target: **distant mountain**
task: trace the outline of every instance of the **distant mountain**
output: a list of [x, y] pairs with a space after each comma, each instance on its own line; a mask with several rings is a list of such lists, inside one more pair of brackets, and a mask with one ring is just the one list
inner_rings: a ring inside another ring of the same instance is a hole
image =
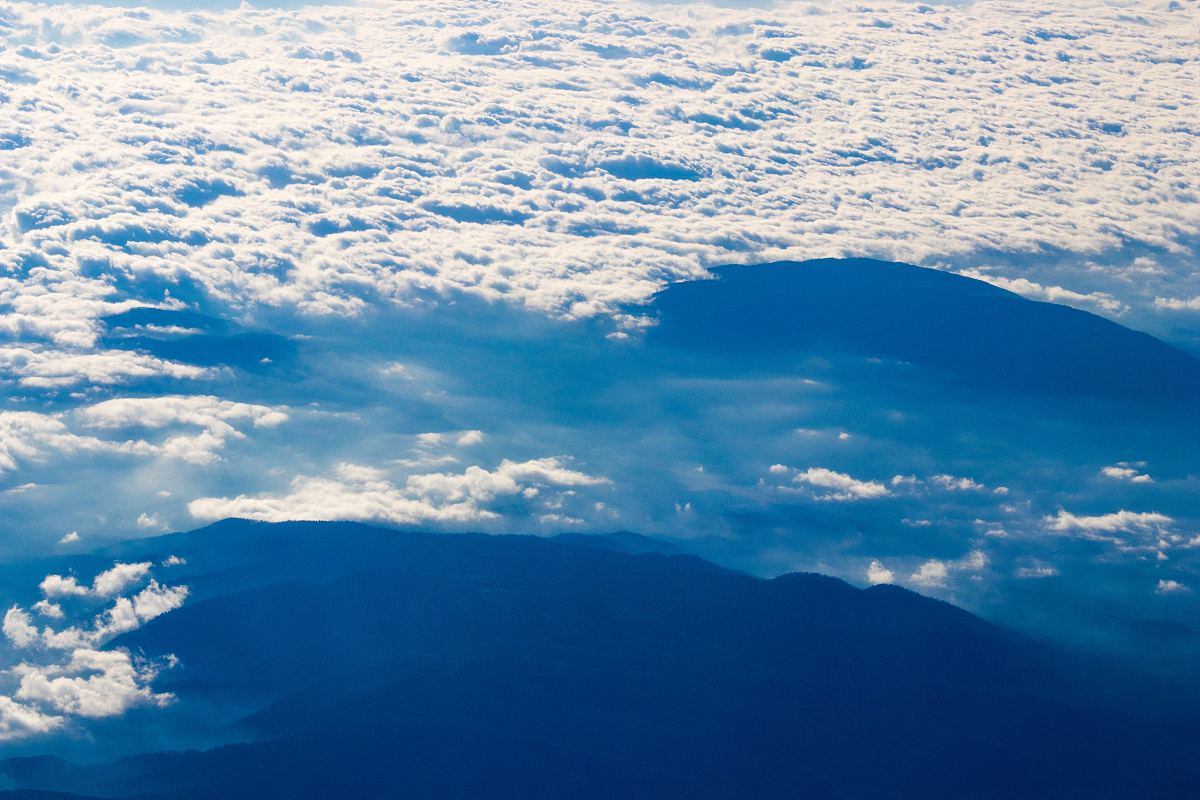
[[1200, 360], [1159, 340], [1084, 311], [1057, 304], [1032, 301], [982, 281], [942, 271], [867, 259], [829, 259], [718, 268], [716, 280], [672, 284], [657, 295], [653, 304], [660, 323], [648, 333], [651, 342], [684, 350], [753, 362], [764, 358], [775, 364], [781, 352], [843, 352], [902, 361], [938, 368], [976, 388], [1121, 398], [1152, 398], [1194, 402], [1200, 395]]
[[228, 727], [226, 747], [139, 755], [115, 763], [78, 766], [46, 757], [0, 761], [3, 786], [117, 798], [544, 797], [632, 797], [1191, 798], [1200, 792], [1196, 707], [1176, 698], [1173, 712], [1156, 710], [1161, 687], [1055, 651], [937, 601], [889, 585], [860, 590], [836, 579], [803, 573], [763, 581], [686, 555], [625, 551], [584, 540], [405, 533], [342, 523], [263, 524], [231, 520], [201, 530], [124, 544], [105, 555], [131, 558], [182, 556], [189, 562], [171, 577], [193, 587], [191, 601], [116, 643], [151, 655], [175, 652], [181, 666], [162, 675], [155, 688], [176, 692], [180, 707], [216, 708], [222, 697], [251, 710]]

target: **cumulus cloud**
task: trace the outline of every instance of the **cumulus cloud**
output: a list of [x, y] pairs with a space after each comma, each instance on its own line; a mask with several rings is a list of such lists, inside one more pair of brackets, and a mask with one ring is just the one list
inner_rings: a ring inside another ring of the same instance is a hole
[[868, 566], [866, 573], [867, 580], [870, 585], [889, 584], [895, 582], [895, 576], [892, 570], [888, 569], [878, 560], [872, 560]]
[[[115, 716], [137, 706], [166, 704], [173, 698], [150, 687], [161, 666], [120, 649], [102, 649], [111, 640], [181, 606], [189, 593], [187, 586], [166, 586], [153, 579], [149, 562], [132, 564], [118, 563], [94, 577], [89, 588], [72, 576], [48, 575], [39, 586], [43, 596], [32, 608], [48, 623], [39, 629], [30, 613], [17, 604], [6, 610], [1, 628], [7, 643], [20, 654], [21, 661], [0, 672], [0, 688], [11, 686], [7, 694], [0, 690], [0, 742], [47, 734], [69, 727], [74, 721]], [[133, 594], [123, 594], [137, 585], [143, 586]], [[95, 605], [112, 602], [97, 613]]]
[[1097, 515], [1077, 515], [1060, 508], [1056, 515], [1044, 517], [1044, 521], [1048, 529], [1060, 532], [1102, 538], [1121, 533], [1143, 533], [1149, 531], [1159, 531], [1172, 524], [1174, 520], [1169, 516], [1156, 512], [1134, 512], [1123, 509], [1112, 513]]
[[1188, 298], [1181, 298], [1159, 297], [1155, 298], [1154, 304], [1156, 308], [1173, 311], [1200, 311], [1200, 296]]
[[1015, 571], [1015, 576], [1024, 579], [1031, 579], [1053, 577], [1059, 575], [1059, 570], [1055, 567], [1051, 565], [1041, 564], [1034, 564], [1036, 565], [1020, 567]]
[[879, 482], [859, 480], [847, 474], [820, 467], [813, 467], [806, 470], [798, 472], [792, 478], [793, 482], [816, 488], [815, 496], [818, 499], [836, 501], [852, 501], [881, 498], [888, 495], [889, 491], [885, 485]]
[[986, 568], [989, 562], [987, 555], [982, 550], [972, 550], [965, 556], [956, 560], [929, 559], [921, 563], [915, 571], [908, 577], [910, 582], [923, 588], [937, 588], [946, 585], [952, 574], [958, 572], [978, 573]]
[[[220, 460], [219, 452], [229, 441], [247, 438], [243, 427], [274, 428], [289, 418], [283, 408], [229, 401], [206, 395], [114, 399], [79, 408], [72, 413], [44, 413], [28, 411], [0, 411], [0, 474], [15, 470], [24, 462], [41, 462], [52, 454], [105, 453], [147, 456], [159, 455], [201, 465]], [[173, 432], [160, 442], [153, 443], [141, 438], [106, 439], [82, 431], [153, 430], [170, 428]], [[200, 428], [197, 434], [177, 432], [188, 427]]]
[[206, 395], [142, 398], [119, 398], [106, 401], [82, 409], [77, 413], [87, 427], [117, 429], [135, 427], [159, 429], [177, 425], [193, 426], [202, 429], [198, 435], [179, 434], [170, 437], [157, 446], [163, 455], [196, 464], [207, 464], [219, 460], [218, 451], [231, 439], [243, 439], [246, 435], [232, 423], [247, 422], [256, 428], [273, 428], [288, 420], [285, 409], [230, 401]]
[[1190, 592], [1190, 589], [1185, 585], [1173, 579], [1160, 579], [1157, 584], [1156, 591], [1160, 594], [1177, 594]]
[[493, 471], [474, 465], [459, 473], [427, 473], [410, 475], [400, 484], [394, 483], [384, 470], [347, 463], [339, 464], [329, 477], [296, 476], [287, 494], [194, 499], [188, 506], [189, 513], [200, 519], [238, 517], [268, 521], [301, 520], [373, 520], [412, 525], [425, 522], [468, 523], [495, 519], [500, 515], [487, 506], [500, 497], [538, 498], [540, 487], [562, 488], [599, 486], [609, 481], [567, 467], [560, 458], [544, 458], [521, 462], [503, 460]]
[[1106, 466], [1101, 469], [1101, 474], [1110, 478], [1128, 481], [1132, 483], [1152, 483], [1154, 479], [1148, 474], [1139, 471], [1146, 464], [1142, 463], [1132, 464], [1128, 462], [1119, 462], [1118, 464]]
[[122, 384], [138, 379], [166, 376], [179, 379], [196, 379], [212, 374], [210, 369], [158, 358], [147, 354], [115, 350], [92, 352], [56, 349], [32, 344], [0, 346], [0, 376], [8, 375], [16, 378], [19, 385], [26, 388], [55, 389], [74, 386], [83, 383], [103, 385]]
[[958, 272], [962, 275], [990, 283], [1004, 289], [1031, 299], [1057, 303], [1113, 314], [1124, 311], [1127, 306], [1109, 294], [1102, 292], [1078, 292], [1060, 286], [1044, 285], [1025, 278], [1008, 278], [980, 269], [965, 269]]
[[52, 453], [99, 452], [145, 454], [152, 452], [152, 448], [143, 441], [109, 441], [90, 436], [76, 434], [69, 429], [61, 414], [46, 414], [35, 412], [11, 411], [0, 411], [0, 474], [17, 469], [21, 462], [40, 461]]

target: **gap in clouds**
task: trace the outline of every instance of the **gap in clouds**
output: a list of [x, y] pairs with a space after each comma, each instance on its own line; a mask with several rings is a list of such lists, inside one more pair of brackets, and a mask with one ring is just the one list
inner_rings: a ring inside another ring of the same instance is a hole
[[[834, 343], [791, 333], [746, 340], [745, 324], [804, 323], [806, 286], [781, 279], [780, 267], [740, 268], [718, 280], [672, 288], [648, 312], [658, 323], [647, 330], [615, 331], [608, 320], [556, 320], [464, 294], [435, 297], [402, 312], [382, 306], [353, 319], [264, 317], [270, 329], [292, 331], [286, 356], [268, 365], [220, 366], [227, 346], [207, 333], [225, 324], [184, 312], [155, 311], [153, 325], [189, 331], [220, 371], [219, 377], [116, 386], [116, 398], [55, 396], [57, 423], [34, 456], [15, 453], [0, 501], [13, 528], [7, 547], [39, 549], [73, 529], [88, 547], [135, 533], [190, 528], [224, 514], [276, 519], [328, 515], [330, 495], [355, 500], [353, 517], [403, 527], [542, 533], [628, 530], [676, 540], [692, 552], [762, 575], [813, 569], [864, 583], [875, 561], [898, 581], [1043, 635], [1087, 638], [1087, 645], [1125, 652], [1155, 625], [1167, 631], [1146, 654], [1180, 657], [1194, 645], [1193, 594], [1158, 592], [1160, 579], [1193, 586], [1199, 515], [1190, 464], [1200, 434], [1193, 418], [1165, 399], [1174, 393], [1116, 369], [1113, 348], [1084, 336], [1074, 369], [1087, 368], [1095, 398], [1061, 385], [1031, 389], [1007, 368], [972, 355], [971, 342], [1012, 338], [970, 305], [980, 297], [1070, 322], [1083, 315], [1018, 299], [993, 287], [942, 273], [895, 266], [886, 274], [903, 284], [907, 273], [961, 294], [962, 316], [941, 318], [899, 360], [888, 339]], [[850, 290], [826, 312], [887, 317], [881, 299], [893, 301], [897, 319], [920, 311], [921, 293], [860, 280], [848, 266], [841, 279]], [[1023, 323], [1016, 350], [1052, 377], [1060, 356], [1031, 337], [1038, 324]], [[921, 361], [943, 351], [936, 337], [965, 345], [967, 361], [930, 366]], [[1151, 482], [1117, 481], [1104, 468], [1140, 463]], [[1150, 527], [1103, 521], [1125, 511], [1158, 515]], [[757, 296], [779, 302], [785, 315], [771, 319], [747, 303]], [[676, 294], [699, 316], [693, 321], [669, 313]], [[112, 324], [118, 331], [149, 320], [129, 311]], [[1058, 526], [1063, 513], [1110, 530]], [[152, 426], [124, 413], [155, 409]], [[1124, 331], [1126, 341], [1156, 349], [1152, 341]], [[1169, 370], [1152, 381], [1185, 380]]]

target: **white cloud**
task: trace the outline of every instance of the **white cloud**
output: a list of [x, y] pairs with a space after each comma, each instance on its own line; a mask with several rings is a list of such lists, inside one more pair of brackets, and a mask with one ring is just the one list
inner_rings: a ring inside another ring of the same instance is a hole
[[47, 734], [62, 728], [66, 722], [64, 717], [41, 712], [36, 708], [20, 703], [5, 695], [0, 695], [0, 742], [13, 741]]
[[1126, 462], [1121, 462], [1115, 465], [1106, 466], [1101, 469], [1101, 474], [1107, 477], [1121, 480], [1125, 480], [1134, 483], [1152, 483], [1154, 479], [1148, 474], [1142, 473], [1139, 469]]
[[910, 577], [910, 581], [920, 586], [927, 587], [944, 585], [949, 575], [949, 565], [943, 560], [931, 559], [922, 563]]
[[130, 585], [140, 582], [149, 574], [151, 566], [150, 562], [130, 563], [122, 563], [118, 562], [111, 568], [97, 575], [93, 581], [92, 592], [96, 595], [102, 597], [113, 597], [125, 591]]
[[818, 499], [837, 501], [851, 501], [877, 498], [889, 495], [889, 490], [880, 482], [859, 480], [847, 474], [820, 467], [814, 467], [798, 473], [792, 477], [794, 482], [831, 491], [816, 493]]
[[[15, 683], [15, 692], [0, 695], [0, 742], [48, 734], [73, 725], [75, 720], [116, 716], [136, 706], [167, 704], [172, 695], [154, 692], [150, 686], [160, 666], [119, 649], [101, 650], [107, 642], [181, 606], [188, 594], [187, 586], [165, 586], [150, 577], [150, 563], [118, 564], [96, 575], [89, 589], [72, 577], [49, 575], [39, 584], [44, 598], [32, 606], [48, 624], [39, 630], [28, 612], [16, 604], [5, 613], [2, 629], [7, 642], [21, 654], [22, 661], [0, 673], [4, 683]], [[120, 594], [135, 585], [148, 580], [145, 586], [130, 597]], [[111, 605], [93, 615], [95, 603], [111, 601]], [[74, 603], [69, 611], [51, 598]]]
[[31, 616], [18, 606], [12, 606], [6, 613], [3, 620], [2, 629], [5, 636], [12, 645], [18, 648], [25, 648], [31, 646], [40, 639], [40, 634], [37, 628], [33, 626]]
[[136, 519], [137, 526], [145, 530], [163, 530], [165, 527], [161, 520], [155, 515], [143, 512]]
[[149, 562], [128, 563], [116, 562], [113, 567], [96, 575], [90, 588], [80, 584], [75, 576], [64, 576], [56, 574], [47, 575], [38, 586], [45, 598], [77, 597], [89, 597], [110, 598], [122, 593], [132, 585], [144, 580], [149, 574], [152, 566]]
[[212, 374], [210, 369], [161, 359], [145, 354], [116, 350], [91, 352], [53, 349], [38, 345], [0, 345], [0, 377], [6, 374], [16, 377], [20, 386], [27, 388], [54, 389], [74, 386], [83, 383], [104, 385], [121, 384], [143, 378], [166, 377], [180, 379], [196, 379]]
[[1174, 594], [1190, 592], [1190, 589], [1185, 585], [1173, 579], [1160, 579], [1157, 584], [1156, 591], [1160, 594]]
[[245, 434], [234, 426], [233, 422], [247, 422], [255, 428], [273, 428], [287, 421], [288, 415], [284, 409], [225, 400], [212, 396], [196, 395], [141, 398], [119, 398], [102, 402], [79, 410], [78, 415], [85, 425], [92, 428], [119, 429], [135, 427], [157, 429], [180, 425], [201, 428], [201, 433], [195, 435], [177, 434], [166, 439], [158, 448], [163, 455], [196, 464], [207, 464], [219, 460], [217, 452], [231, 439], [245, 439]]
[[1188, 298], [1177, 298], [1159, 297], [1155, 298], [1154, 304], [1155, 308], [1173, 311], [1200, 311], [1200, 296]]
[[428, 522], [466, 523], [495, 519], [500, 515], [487, 506], [499, 497], [530, 496], [529, 490], [540, 487], [579, 487], [604, 485], [608, 480], [570, 469], [558, 458], [543, 458], [522, 462], [504, 460], [494, 471], [471, 465], [463, 473], [432, 473], [409, 475], [402, 484], [393, 483], [386, 473], [378, 469], [349, 464], [337, 465], [332, 478], [296, 476], [286, 495], [239, 496], [234, 498], [200, 498], [188, 504], [189, 513], [200, 519], [239, 517], [270, 521], [301, 520], [378, 520], [401, 524]]
[[[356, 314], [377, 298], [408, 303], [431, 291], [457, 289], [569, 316], [613, 313], [710, 264], [853, 253], [932, 263], [992, 250], [1091, 253], [1135, 242], [1180, 253], [1200, 232], [1190, 120], [1192, 40], [1181, 11], [1160, 3], [1096, 3], [911, 5], [744, 8], [573, 0], [557, 5], [523, 0], [501, 4], [438, 4], [174, 13], [74, 7], [69, 20], [51, 6], [9, 3], [0, 48], [48, 57], [22, 59], [22, 81], [9, 86], [0, 142], [0, 330], [20, 341], [0, 348], [0, 369], [31, 389], [203, 376], [206, 370], [137, 353], [98, 349], [102, 316], [143, 303], [166, 304], [161, 287], [182, 280], [238, 311], [258, 304], [316, 314]], [[995, 280], [1033, 296], [1117, 311], [1123, 298], [1056, 286], [1037, 259], [1025, 259]], [[1158, 269], [1160, 308], [1189, 307], [1185, 276]], [[1111, 92], [1131, 80], [1153, 83], [1154, 92]], [[1116, 292], [1129, 265], [1111, 269]]]
[[475, 445], [484, 441], [485, 437], [484, 432], [477, 430], [471, 430], [463, 432], [457, 436], [455, 442], [458, 447], [465, 447]]
[[73, 650], [67, 663], [45, 666], [21, 664], [11, 670], [21, 682], [13, 697], [16, 701], [51, 710], [65, 716], [88, 718], [102, 718], [120, 715], [132, 707], [143, 705], [164, 705], [173, 698], [170, 694], [155, 694], [148, 684], [157, 673], [153, 668], [137, 667], [128, 653], [121, 651], [105, 651], [81, 648]]
[[1056, 515], [1044, 517], [1044, 522], [1050, 530], [1099, 538], [1108, 538], [1117, 533], [1140, 533], [1160, 531], [1173, 523], [1173, 519], [1169, 516], [1156, 512], [1134, 512], [1122, 509], [1116, 512], [1099, 515], [1077, 515], [1060, 508]]
[[143, 441], [107, 441], [95, 437], [78, 435], [69, 430], [61, 415], [18, 411], [0, 411], [0, 474], [17, 469], [21, 462], [41, 462], [51, 453], [68, 454], [82, 452], [97, 452], [139, 454], [148, 454], [154, 449]]
[[887, 568], [878, 560], [872, 560], [868, 566], [866, 574], [868, 583], [872, 585], [887, 584], [894, 583], [895, 577], [893, 571]]
[[950, 561], [939, 559], [929, 559], [920, 564], [916, 570], [909, 577], [910, 582], [925, 588], [934, 588], [944, 586], [954, 572], [968, 572], [977, 574], [988, 566], [990, 560], [982, 550], [972, 550], [960, 559]]
[[969, 477], [960, 477], [947, 474], [939, 474], [933, 476], [929, 479], [931, 483], [943, 489], [950, 491], [979, 491], [986, 490], [987, 487], [974, 479]]
[[1057, 286], [1048, 286], [1023, 278], [1006, 278], [985, 270], [975, 269], [959, 270], [959, 274], [989, 283], [1028, 298], [1079, 307], [1089, 310], [1114, 314], [1125, 310], [1126, 306], [1111, 295], [1103, 292], [1084, 293]]

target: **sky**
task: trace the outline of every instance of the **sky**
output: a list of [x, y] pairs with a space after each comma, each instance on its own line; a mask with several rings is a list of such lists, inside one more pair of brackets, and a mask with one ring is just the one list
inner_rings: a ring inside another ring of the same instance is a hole
[[[352, 519], [426, 529], [537, 533], [631, 531], [665, 538], [721, 563], [768, 576], [798, 569], [830, 573], [860, 585], [896, 582], [1043, 636], [1147, 656], [1190, 659], [1200, 641], [1189, 628], [1200, 589], [1200, 488], [1194, 423], [1145, 396], [1097, 406], [1011, 391], [985, 392], [946, 374], [868, 352], [781, 353], [762, 341], [766, 362], [705, 351], [699, 328], [668, 328], [656, 295], [679, 281], [710, 281], [715, 266], [866, 256], [959, 273], [1034, 300], [1081, 309], [1200, 355], [1200, 203], [1196, 121], [1200, 33], [1196, 2], [1051, 3], [885, 4], [390, 3], [299, 8], [193, 2], [178, 10], [5, 4], [0, 19], [0, 559], [82, 552], [120, 539], [194, 528], [223, 517]], [[77, 651], [102, 652], [110, 594], [87, 588]], [[713, 330], [733, 332], [740, 321], [712, 282]], [[119, 662], [113, 678], [150, 704], [155, 693]], [[132, 609], [151, 587], [149, 566], [123, 596]], [[1145, 631], [1169, 622], [1188, 632], [1148, 645]], [[25, 616], [5, 623], [9, 642], [30, 641]], [[1105, 377], [1105, 353], [1091, 353], [1094, 374]], [[87, 660], [54, 669], [84, 675]]]

